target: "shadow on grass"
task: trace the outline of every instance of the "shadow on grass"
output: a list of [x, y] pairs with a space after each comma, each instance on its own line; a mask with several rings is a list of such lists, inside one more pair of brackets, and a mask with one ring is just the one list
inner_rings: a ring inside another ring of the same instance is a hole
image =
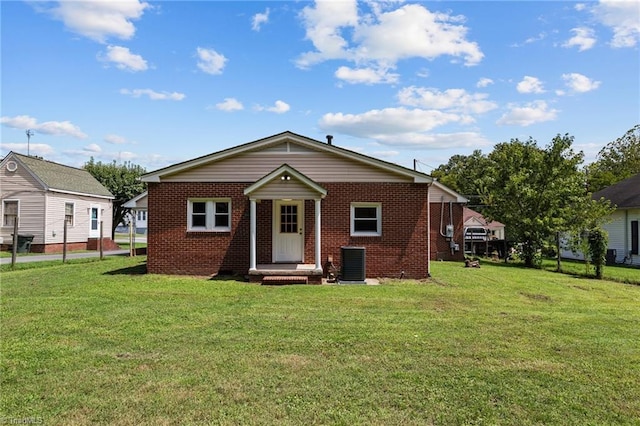
[[147, 273], [147, 269], [146, 262], [143, 262], [139, 264], [134, 266], [109, 271], [104, 273], [106, 275], [143, 275]]

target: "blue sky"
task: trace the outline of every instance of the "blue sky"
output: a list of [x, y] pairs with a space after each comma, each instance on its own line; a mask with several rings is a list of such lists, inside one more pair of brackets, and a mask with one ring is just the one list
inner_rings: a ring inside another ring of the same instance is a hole
[[32, 131], [28, 152], [67, 165], [81, 166], [92, 157], [100, 161], [129, 161], [151, 170], [289, 130], [319, 140], [332, 133], [336, 145], [408, 167], [417, 159], [420, 171], [429, 172], [455, 154], [469, 155], [476, 148], [488, 153], [496, 143], [532, 137], [543, 147], [558, 133], [575, 136], [574, 149], [584, 151], [587, 163], [593, 161], [600, 149], [640, 122], [640, 1], [568, 2], [564, 1], [424, 2], [402, 1], [277, 1], [67, 1], [1, 1], [1, 155], [11, 151], [27, 153], [27, 129]]

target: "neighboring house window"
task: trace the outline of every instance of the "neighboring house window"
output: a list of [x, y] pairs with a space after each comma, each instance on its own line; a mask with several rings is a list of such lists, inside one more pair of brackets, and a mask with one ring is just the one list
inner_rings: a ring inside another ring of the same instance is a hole
[[65, 223], [69, 226], [73, 226], [74, 224], [74, 212], [75, 208], [74, 203], [65, 203]]
[[188, 231], [220, 231], [218, 232], [230, 231], [231, 227], [231, 221], [230, 212], [231, 214], [230, 200], [226, 199], [194, 199], [188, 201]]
[[639, 251], [640, 247], [639, 246], [639, 221], [631, 221], [631, 254], [637, 255], [640, 254]]
[[351, 236], [379, 236], [382, 234], [381, 229], [382, 224], [381, 215], [381, 203], [351, 203]]
[[14, 226], [15, 222], [19, 215], [19, 200], [3, 200], [3, 226]]
[[138, 210], [137, 213], [137, 220], [141, 221], [145, 221], [146, 219], [146, 211], [144, 210]]

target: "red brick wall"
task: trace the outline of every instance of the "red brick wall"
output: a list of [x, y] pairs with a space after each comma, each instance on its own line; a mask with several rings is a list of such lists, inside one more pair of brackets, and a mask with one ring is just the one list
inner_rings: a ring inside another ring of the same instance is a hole
[[[430, 209], [431, 223], [431, 250], [429, 258], [432, 260], [464, 260], [463, 215], [463, 204], [453, 203], [450, 210], [449, 203], [445, 202], [444, 204], [440, 203], [431, 203]], [[458, 244], [459, 250], [452, 253], [449, 240], [440, 234], [446, 234], [446, 225], [450, 223], [454, 223], [454, 242]], [[451, 222], [450, 215], [451, 210], [453, 213], [453, 222]]]
[[[148, 260], [148, 270], [152, 273], [208, 275], [224, 271], [245, 274], [249, 266], [249, 201], [242, 192], [249, 184], [239, 183], [177, 183], [149, 183]], [[329, 255], [333, 256], [335, 266], [340, 268], [340, 246], [361, 246], [366, 248], [366, 272], [368, 277], [399, 277], [403, 271], [406, 278], [423, 278], [427, 276], [428, 265], [427, 234], [427, 185], [406, 183], [320, 183], [328, 192], [322, 203], [322, 258], [320, 262], [324, 265]], [[232, 215], [231, 232], [187, 232], [187, 199], [198, 197], [231, 197]], [[382, 237], [350, 237], [350, 202], [380, 202], [382, 206]], [[271, 263], [272, 227], [272, 200], [262, 200], [257, 205], [257, 263]], [[308, 199], [305, 203], [305, 263], [314, 263], [315, 241], [315, 203]], [[448, 252], [448, 242], [432, 235], [432, 259], [443, 244]], [[439, 206], [432, 205], [432, 229], [437, 231], [440, 217]], [[454, 206], [454, 218], [462, 224], [462, 206]], [[461, 237], [462, 229], [455, 229]]]

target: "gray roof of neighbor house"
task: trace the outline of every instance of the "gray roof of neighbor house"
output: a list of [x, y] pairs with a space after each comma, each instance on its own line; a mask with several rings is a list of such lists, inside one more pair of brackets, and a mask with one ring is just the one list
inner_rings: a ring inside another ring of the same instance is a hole
[[[93, 195], [105, 198], [115, 198], [107, 189], [86, 170], [72, 167], [33, 157], [12, 152], [11, 155], [25, 166], [45, 187], [45, 189], [80, 194]], [[4, 159], [11, 157], [8, 154]]]
[[618, 183], [603, 189], [593, 194], [592, 198], [597, 199], [604, 198], [608, 200], [618, 208], [640, 208], [640, 173], [639, 173], [631, 177]]

